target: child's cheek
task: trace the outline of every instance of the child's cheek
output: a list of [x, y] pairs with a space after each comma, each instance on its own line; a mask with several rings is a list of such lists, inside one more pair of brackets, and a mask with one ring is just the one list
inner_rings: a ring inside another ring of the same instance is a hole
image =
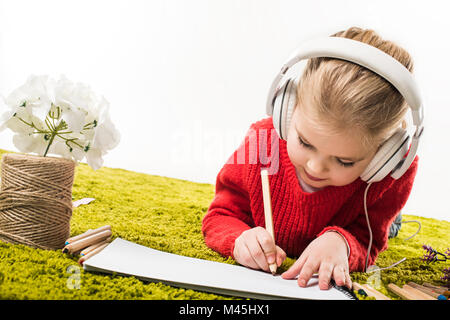
[[333, 185], [338, 186], [343, 186], [351, 183], [355, 181], [359, 176], [360, 175], [359, 170], [351, 169], [339, 169], [338, 173], [335, 171], [332, 178]]
[[303, 165], [305, 161], [305, 154], [298, 145], [294, 145], [293, 141], [288, 141], [287, 146], [287, 150], [290, 160], [295, 167], [297, 168]]
[[332, 184], [335, 186], [343, 186], [348, 184], [354, 181], [354, 179], [347, 174], [346, 175], [338, 174], [340, 175], [335, 175], [332, 179]]

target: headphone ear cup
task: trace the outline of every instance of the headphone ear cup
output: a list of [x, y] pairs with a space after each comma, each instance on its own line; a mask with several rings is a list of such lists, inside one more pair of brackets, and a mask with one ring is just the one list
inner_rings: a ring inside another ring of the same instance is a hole
[[384, 142], [377, 152], [374, 157], [361, 175], [360, 178], [368, 183], [381, 181], [388, 175], [394, 171], [404, 160], [404, 158], [408, 151], [410, 137], [406, 130], [399, 128], [388, 140]]
[[296, 95], [297, 93], [297, 81], [291, 78], [288, 78], [281, 87], [277, 90], [274, 101], [274, 107], [272, 116], [273, 122], [274, 127], [278, 134], [281, 139], [287, 140], [287, 136], [289, 128], [290, 123], [297, 99]]

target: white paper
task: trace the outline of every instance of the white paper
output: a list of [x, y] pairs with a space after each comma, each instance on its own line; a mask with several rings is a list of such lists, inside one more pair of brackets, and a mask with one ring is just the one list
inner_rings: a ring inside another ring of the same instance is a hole
[[77, 200], [73, 202], [73, 208], [75, 208], [81, 205], [85, 205], [88, 204], [94, 200], [96, 199], [94, 198], [82, 198], [84, 199]]
[[318, 286], [318, 279], [314, 278], [310, 280], [306, 288], [299, 287], [295, 279], [290, 280], [282, 279], [280, 275], [274, 276], [270, 273], [241, 266], [182, 256], [153, 249], [124, 240], [118, 237], [99, 253], [84, 262], [84, 270], [89, 271], [111, 273], [134, 276], [144, 281], [161, 282], [173, 286], [228, 295], [260, 299], [313, 299], [330, 300], [350, 299], [347, 295], [332, 287], [328, 290], [320, 290]]

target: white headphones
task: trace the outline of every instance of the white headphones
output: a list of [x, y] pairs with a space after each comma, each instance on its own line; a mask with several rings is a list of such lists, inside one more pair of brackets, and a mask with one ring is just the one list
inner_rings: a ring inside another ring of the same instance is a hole
[[396, 59], [375, 47], [359, 41], [340, 37], [327, 37], [307, 41], [299, 47], [283, 66], [273, 82], [269, 91], [266, 108], [266, 113], [272, 117], [274, 127], [281, 139], [286, 140], [291, 118], [296, 102], [297, 81], [293, 78], [288, 78], [280, 85], [281, 80], [288, 70], [301, 60], [318, 57], [324, 57], [337, 58], [358, 64], [378, 74], [393, 85], [405, 99], [411, 110], [415, 130], [410, 146], [409, 142], [411, 138], [406, 129], [400, 128], [386, 141], [381, 146], [374, 157], [360, 177], [364, 181], [368, 183], [380, 181], [390, 174], [392, 178], [398, 179], [407, 171], [415, 157], [420, 139], [424, 129], [423, 124], [424, 111], [418, 87], [412, 74]]

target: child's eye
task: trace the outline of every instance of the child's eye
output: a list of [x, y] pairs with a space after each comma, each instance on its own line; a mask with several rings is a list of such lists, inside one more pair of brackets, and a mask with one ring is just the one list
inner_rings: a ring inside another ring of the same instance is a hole
[[313, 147], [309, 144], [305, 143], [299, 136], [299, 141], [300, 145], [304, 146], [305, 148], [312, 149]]
[[[338, 158], [336, 158], [338, 164], [344, 167], [351, 167], [356, 163], [354, 162], [345, 162], [341, 160]], [[308, 149], [313, 149], [315, 148], [311, 145], [303, 141], [301, 137], [298, 137], [300, 145]]]
[[352, 162], [343, 162], [342, 160], [338, 159], [337, 158], [337, 162], [340, 163], [338, 164], [344, 167], [351, 167], [356, 163]]

